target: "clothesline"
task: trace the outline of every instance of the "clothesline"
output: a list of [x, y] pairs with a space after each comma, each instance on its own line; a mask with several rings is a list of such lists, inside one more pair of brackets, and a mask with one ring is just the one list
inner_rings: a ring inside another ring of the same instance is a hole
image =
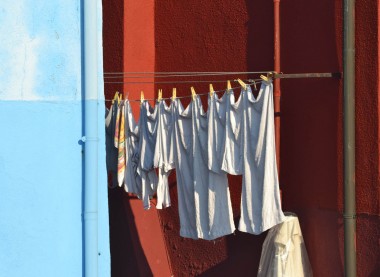
[[226, 80], [186, 80], [184, 81], [127, 81], [121, 82], [123, 81], [109, 82], [105, 82], [103, 83], [110, 84], [177, 84], [196, 83], [224, 83], [228, 81]]
[[[252, 80], [254, 79], [252, 79], [246, 80], [250, 82], [245, 85], [254, 85], [254, 89], [257, 90], [256, 84], [258, 84], [262, 82], [264, 80], [260, 79], [258, 79]], [[188, 95], [184, 96], [177, 96], [175, 97], [181, 99], [184, 98], [189, 98], [193, 96], [191, 95]], [[128, 99], [128, 101], [133, 102], [141, 102], [141, 99]], [[215, 93], [225, 92], [226, 90], [227, 89], [224, 89], [220, 90], [212, 91]], [[197, 95], [202, 96], [207, 95], [210, 93], [208, 92], [206, 93], [197, 93]], [[151, 98], [147, 99], [143, 99], [149, 101], [154, 101], [158, 99], [156, 98]], [[233, 90], [241, 88], [241, 86], [236, 86], [238, 87], [231, 87], [230, 90]], [[173, 99], [170, 97], [163, 97], [162, 100], [168, 100]], [[113, 99], [105, 99], [106, 102], [115, 100]]]
[[[169, 208], [171, 204], [169, 185], [169, 178], [174, 170], [177, 184], [178, 212], [180, 223], [180, 236], [193, 239], [213, 240], [233, 233], [237, 227], [239, 231], [254, 234], [259, 234], [284, 221], [285, 217], [281, 209], [278, 176], [276, 168], [274, 126], [273, 86], [269, 79], [262, 83], [257, 96], [253, 94], [250, 85], [240, 82], [242, 89], [238, 99], [229, 90], [220, 97], [213, 92], [205, 111], [200, 96], [192, 91], [193, 100], [185, 107], [175, 95], [170, 105], [161, 100], [153, 106], [145, 101], [140, 106], [139, 119], [135, 119], [131, 103], [127, 100], [120, 105], [115, 101], [107, 111], [105, 121], [106, 129], [107, 169], [112, 177], [110, 187], [123, 187], [126, 192], [136, 195], [142, 201], [143, 209], [150, 209], [150, 200], [155, 196], [157, 200], [156, 209]], [[227, 174], [242, 175], [242, 187], [239, 225], [235, 226]]]
[[204, 75], [209, 76], [226, 75], [247, 74], [266, 74], [274, 72], [272, 71], [263, 71], [251, 72], [238, 71], [234, 72], [104, 72], [104, 75], [127, 75], [131, 74], [138, 75], [169, 75], [190, 76], [202, 76]]
[[[134, 74], [153, 75], [149, 78], [166, 77], [180, 77], [187, 76], [185, 77], [217, 76], [241, 74], [255, 74], [266, 73], [268, 77], [275, 79], [302, 78], [335, 78], [339, 79], [343, 77], [341, 72], [315, 73], [295, 73], [289, 74], [279, 73], [272, 71], [262, 71], [258, 72], [104, 72], [104, 78], [115, 78], [112, 76], [107, 76], [105, 75], [118, 74], [124, 75], [120, 78], [147, 78], [149, 77], [137, 76], [132, 77], [128, 76], [124, 77], [125, 75]], [[212, 81], [198, 80], [186, 80], [184, 81], [140, 81], [106, 82], [103, 83], [107, 84], [175, 84], [198, 83], [217, 83], [226, 82], [226, 80], [216, 80]], [[261, 83], [262, 79], [250, 79], [244, 80], [252, 83], [246, 85], [254, 85], [256, 90], [256, 84]], [[191, 95], [187, 96], [182, 96], [177, 98], [182, 98], [191, 97]], [[226, 90], [214, 91], [217, 92], [222, 92]], [[132, 101], [142, 101], [140, 100], [129, 100]], [[233, 90], [240, 87], [234, 87]], [[108, 99], [104, 101], [113, 101]], [[154, 99], [145, 99], [148, 100], [156, 100]], [[171, 99], [169, 98], [161, 98], [164, 99]], [[202, 93], [201, 95], [206, 95]]]

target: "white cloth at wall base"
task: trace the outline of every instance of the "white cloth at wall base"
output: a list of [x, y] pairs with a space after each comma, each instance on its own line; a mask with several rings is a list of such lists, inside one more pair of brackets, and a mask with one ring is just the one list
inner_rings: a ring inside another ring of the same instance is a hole
[[299, 224], [298, 217], [293, 214], [287, 214], [284, 222], [273, 227], [268, 233], [263, 245], [257, 277], [309, 277], [313, 276], [311, 267], [302, 235], [301, 229]]

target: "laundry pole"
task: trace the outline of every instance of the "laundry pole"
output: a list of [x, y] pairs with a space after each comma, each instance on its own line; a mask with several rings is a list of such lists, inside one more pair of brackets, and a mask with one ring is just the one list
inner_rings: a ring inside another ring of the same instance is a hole
[[84, 61], [83, 59], [84, 73], [84, 129], [85, 133], [83, 139], [85, 145], [84, 150], [84, 212], [83, 210], [84, 234], [84, 277], [98, 277], [98, 180], [98, 125], [97, 121], [98, 117], [98, 99], [97, 82], [98, 78], [97, 67], [97, 47], [98, 43], [97, 38], [97, 1], [93, 0], [83, 0], [83, 13], [84, 19], [83, 24], [84, 46]]
[[[278, 173], [279, 178], [280, 176], [280, 111], [281, 93], [280, 82], [280, 78], [276, 78], [274, 81], [274, 101], [275, 123], [275, 134], [276, 156], [277, 165]], [[274, 0], [274, 71], [280, 74], [280, 0]]]
[[343, 79], [343, 117], [344, 147], [344, 210], [343, 214], [344, 224], [344, 272], [346, 277], [352, 277], [356, 276], [356, 205], [355, 182], [355, 0], [344, 0], [343, 5]]

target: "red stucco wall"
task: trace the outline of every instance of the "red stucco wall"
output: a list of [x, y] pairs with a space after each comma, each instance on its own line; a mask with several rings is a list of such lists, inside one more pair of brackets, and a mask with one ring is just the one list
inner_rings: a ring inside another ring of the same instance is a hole
[[[245, 71], [268, 70], [272, 69], [273, 55], [273, 31], [272, 2], [264, 0], [259, 1], [204, 1], [156, 1], [155, 12], [156, 62], [156, 71]], [[202, 274], [202, 276], [256, 276], [261, 247], [265, 235], [257, 236], [236, 232], [236, 235], [232, 235], [221, 238], [214, 242], [209, 242], [201, 240], [196, 241], [179, 237], [179, 224], [176, 187], [174, 178], [172, 178], [171, 197], [173, 201], [171, 208], [163, 210], [160, 214], [174, 275], [179, 276], [184, 275], [193, 276]], [[231, 176], [229, 180], [233, 206], [233, 214], [237, 225], [240, 215], [241, 178]], [[177, 85], [177, 95], [190, 95], [190, 86], [194, 85], [197, 92], [203, 93], [208, 91], [208, 83], [196, 83], [192, 84]], [[164, 96], [170, 96], [173, 85], [157, 85], [156, 88], [164, 88]], [[226, 82], [220, 83], [213, 82], [213, 86], [217, 90], [226, 88]], [[226, 80], [225, 75], [219, 78], [211, 77], [205, 77], [201, 80]], [[183, 103], [188, 104], [188, 99], [184, 99]], [[233, 87], [238, 87], [238, 83], [233, 83]], [[208, 104], [205, 96], [203, 103]]]
[[[342, 83], [338, 80], [328, 79], [282, 80], [281, 145], [281, 184], [284, 210], [296, 212], [299, 216], [302, 229], [315, 276], [343, 276], [343, 229], [342, 212], [343, 208]], [[131, 53], [140, 49], [146, 49], [148, 56], [146, 60], [142, 54], [124, 59], [124, 68], [139, 71], [154, 65], [154, 71], [244, 71], [271, 70], [273, 66], [273, 2], [264, 0], [246, 1], [155, 1], [153, 30], [149, 34], [154, 34], [154, 44], [150, 35], [147, 39], [136, 31], [141, 29], [138, 13], [128, 11], [128, 22], [133, 22], [131, 31], [124, 31], [124, 49], [131, 49]], [[358, 276], [380, 276], [380, 236], [379, 197], [380, 193], [379, 154], [379, 95], [378, 44], [379, 8], [376, 0], [357, 1], [356, 20], [356, 133], [357, 237]], [[320, 72], [331, 72], [342, 71], [342, 1], [318, 0], [303, 1], [299, 0], [290, 1], [282, 0], [281, 5], [281, 70], [285, 73]], [[264, 235], [256, 236], [237, 232], [214, 242], [195, 241], [179, 237], [179, 225], [175, 179], [173, 174], [171, 182], [172, 207], [159, 212], [161, 226], [174, 275], [229, 276], [251, 276], [256, 274]], [[241, 177], [230, 177], [230, 187], [235, 220], [238, 222], [241, 185]], [[105, 41], [105, 69], [118, 65], [117, 59], [110, 59], [113, 44]], [[177, 95], [189, 95], [191, 84], [177, 85]], [[164, 88], [164, 96], [170, 96], [173, 85], [156, 85], [155, 89]], [[208, 92], [208, 84], [194, 83], [197, 92]], [[115, 14], [105, 17], [105, 24], [116, 24]], [[140, 86], [135, 86], [129, 89], [138, 97]], [[224, 89], [225, 83], [213, 83], [215, 89]], [[205, 76], [203, 80], [217, 79]], [[145, 48], [141, 48], [142, 40]]]

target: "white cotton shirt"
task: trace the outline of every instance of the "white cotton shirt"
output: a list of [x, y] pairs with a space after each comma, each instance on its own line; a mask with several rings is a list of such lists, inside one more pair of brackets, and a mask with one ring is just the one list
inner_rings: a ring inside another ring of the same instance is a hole
[[172, 147], [177, 179], [178, 199], [180, 222], [180, 235], [187, 238], [212, 240], [225, 235], [233, 233], [234, 229], [231, 205], [226, 188], [228, 189], [227, 177], [224, 172], [214, 172], [208, 169], [208, 119], [207, 115], [204, 111], [199, 96], [188, 105], [185, 110], [178, 98], [173, 103], [173, 134]]
[[127, 99], [124, 106], [125, 110], [125, 147], [126, 155], [125, 182], [124, 187], [125, 191], [131, 193], [135, 194], [140, 197], [142, 192], [141, 189], [141, 178], [137, 171], [139, 164], [140, 157], [139, 148], [139, 125], [135, 122], [130, 104]]
[[[145, 151], [149, 152], [149, 147], [147, 147], [142, 151], [141, 147], [147, 142], [140, 142], [140, 135], [143, 141], [146, 137], [150, 135], [145, 133], [148, 131], [148, 125], [147, 121], [148, 114], [143, 112], [140, 114], [140, 118], [138, 123], [135, 121], [129, 101], [125, 100], [125, 114], [126, 118], [125, 123], [125, 138], [126, 158], [125, 181], [124, 187], [127, 192], [135, 194], [141, 199], [143, 200], [144, 209], [150, 209], [150, 199], [154, 193], [153, 189], [157, 183], [157, 177], [154, 168], [146, 170], [141, 167], [141, 156], [143, 156], [143, 161], [149, 160], [149, 155]], [[148, 163], [143, 163], [145, 167]]]
[[179, 99], [177, 98], [171, 104], [173, 111], [173, 131], [171, 139], [170, 155], [172, 156], [173, 160], [168, 164], [174, 164], [176, 171], [179, 215], [180, 223], [180, 236], [188, 238], [197, 239], [198, 237], [198, 228], [202, 228], [197, 225], [195, 206], [194, 187], [194, 179], [193, 174], [194, 170], [193, 149], [193, 135], [191, 113], [191, 102], [185, 111]]
[[156, 139], [157, 131], [157, 105], [153, 109], [146, 100], [140, 105], [139, 132], [139, 150], [140, 156], [139, 165], [137, 171], [141, 178], [141, 195], [144, 205], [144, 209], [150, 209], [150, 199], [156, 191], [157, 187], [158, 179], [155, 171], [153, 165], [154, 155], [154, 151]]
[[225, 143], [223, 155], [222, 160], [222, 170], [232, 175], [241, 175], [243, 172], [243, 133], [241, 132], [243, 111], [243, 105], [241, 100], [241, 96], [235, 103], [235, 98], [232, 90], [227, 91], [225, 96], [227, 101], [225, 109], [226, 111], [225, 118], [226, 116], [225, 137]]
[[[222, 159], [222, 155], [225, 144], [225, 136], [226, 102], [227, 94], [224, 94], [220, 100], [215, 92], [213, 95], [209, 97], [208, 104], [207, 123], [207, 132], [202, 128], [204, 135], [198, 137], [203, 140], [207, 140], [207, 145], [201, 142], [203, 154], [207, 154], [208, 170], [208, 200], [209, 232], [210, 236], [215, 238], [233, 233], [235, 229], [233, 218], [232, 208], [228, 183], [227, 174], [221, 170]], [[198, 108], [201, 104], [201, 101], [197, 98]]]
[[160, 209], [168, 207], [171, 205], [171, 201], [169, 192], [168, 177], [170, 174], [172, 168], [174, 168], [174, 164], [170, 164], [170, 161], [173, 161], [173, 157], [169, 155], [174, 153], [170, 151], [170, 147], [172, 132], [172, 106], [168, 107], [164, 100], [157, 102], [157, 131], [154, 155], [154, 167], [159, 169], [158, 170], [157, 201], [156, 208]]
[[223, 170], [232, 174], [238, 173], [243, 175], [241, 206], [241, 215], [239, 226], [239, 231], [255, 234], [259, 234], [284, 221], [285, 218], [281, 208], [275, 152], [274, 117], [273, 100], [273, 86], [271, 81], [262, 83], [257, 99], [253, 95], [250, 87], [248, 85], [246, 90], [242, 90], [239, 98], [235, 103], [233, 93], [229, 94], [229, 99], [226, 109], [226, 142], [223, 157]]

